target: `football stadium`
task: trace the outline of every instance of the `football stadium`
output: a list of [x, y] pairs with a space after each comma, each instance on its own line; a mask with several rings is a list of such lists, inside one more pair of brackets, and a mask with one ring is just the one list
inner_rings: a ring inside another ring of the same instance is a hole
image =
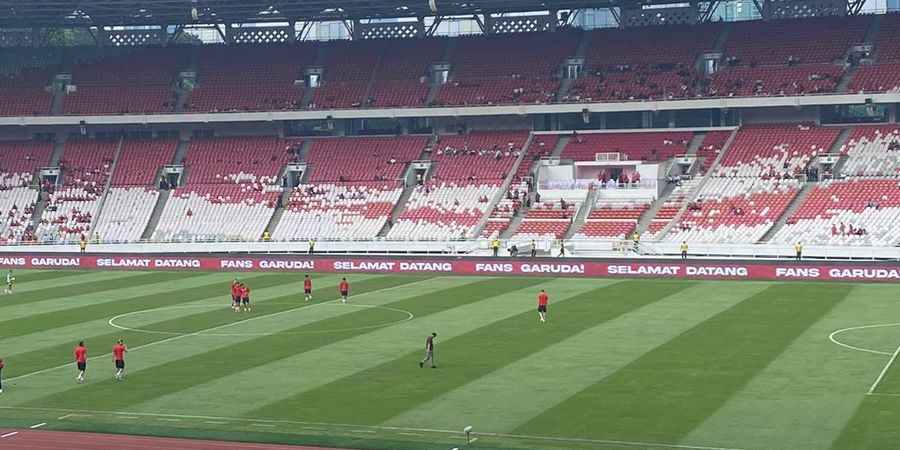
[[0, 1], [0, 271], [7, 278], [0, 300], [0, 449], [507, 450], [880, 450], [900, 448], [900, 151], [900, 3], [896, 0], [570, 0], [380, 1], [356, 0], [102, 0]]

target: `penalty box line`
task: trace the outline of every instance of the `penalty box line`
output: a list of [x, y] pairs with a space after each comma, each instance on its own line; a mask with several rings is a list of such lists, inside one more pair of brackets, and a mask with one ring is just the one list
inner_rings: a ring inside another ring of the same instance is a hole
[[[69, 416], [101, 415], [126, 416], [136, 416], [152, 418], [162, 418], [195, 420], [207, 422], [214, 421], [236, 421], [244, 423], [249, 423], [294, 425], [306, 428], [327, 431], [327, 427], [343, 429], [369, 430], [409, 434], [414, 432], [451, 435], [463, 435], [463, 430], [453, 430], [377, 425], [346, 424], [323, 422], [311, 422], [282, 419], [263, 419], [248, 417], [236, 417], [136, 412], [128, 411], [108, 411], [34, 407], [4, 406], [0, 405], [0, 410], [16, 410], [61, 413], [70, 413]], [[628, 446], [650, 448], [660, 448], [690, 450], [746, 450], [741, 448], [679, 444], [581, 438], [509, 434], [477, 431], [472, 434], [484, 437], [491, 437], [552, 442]]]
[[[341, 298], [336, 298], [321, 303], [307, 304], [299, 307], [246, 319], [201, 330], [191, 333], [184, 334], [149, 343], [128, 349], [132, 351], [143, 349], [160, 344], [171, 342], [182, 338], [198, 336], [213, 331], [229, 327], [293, 312], [310, 307], [330, 303], [337, 302]], [[10, 383], [11, 382], [69, 367], [71, 363], [61, 365], [32, 372], [3, 380]], [[433, 277], [425, 280], [421, 280], [390, 287], [363, 292], [355, 295], [354, 298], [362, 296], [432, 281], [437, 277]], [[88, 358], [88, 361], [109, 357], [110, 353], [100, 355]]]
[[867, 395], [873, 394], [875, 390], [884, 378], [884, 377], [895, 361], [900, 353], [900, 344], [898, 346], [891, 356], [891, 357], [881, 371], [876, 379], [867, 391]]

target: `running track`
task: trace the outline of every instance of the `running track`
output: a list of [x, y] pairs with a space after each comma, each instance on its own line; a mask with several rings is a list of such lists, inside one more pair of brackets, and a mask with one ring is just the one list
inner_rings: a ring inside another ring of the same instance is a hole
[[317, 447], [301, 447], [293, 446], [229, 442], [135, 436], [74, 432], [50, 431], [42, 431], [27, 429], [14, 430], [10, 429], [0, 429], [0, 444], [0, 448], [7, 450], [18, 450], [22, 449], [35, 450], [68, 450], [75, 448], [82, 450], [142, 449], [165, 450], [337, 450]]

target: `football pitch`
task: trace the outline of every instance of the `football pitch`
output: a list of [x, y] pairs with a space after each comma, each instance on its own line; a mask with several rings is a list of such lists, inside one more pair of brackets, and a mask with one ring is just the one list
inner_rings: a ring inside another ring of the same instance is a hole
[[[897, 449], [900, 430], [900, 316], [897, 284], [607, 279], [535, 277], [411, 276], [368, 274], [313, 275], [314, 302], [303, 301], [301, 273], [83, 271], [16, 271], [15, 293], [0, 296], [0, 355], [5, 361], [0, 408], [0, 427], [28, 427], [41, 424], [41, 428], [378, 449], [417, 450], [463, 448], [494, 449]], [[252, 313], [235, 313], [230, 307], [230, 281], [236, 277], [251, 287]], [[124, 380], [116, 381], [110, 350], [119, 338], [130, 347]], [[83, 339], [90, 353], [85, 384], [76, 384], [73, 349]], [[434, 331], [436, 368], [420, 367], [426, 335]], [[540, 323], [535, 309], [540, 288], [550, 295], [548, 321]], [[350, 303], [341, 304], [337, 287], [343, 275], [350, 281]], [[461, 430], [473, 426], [471, 448]]]

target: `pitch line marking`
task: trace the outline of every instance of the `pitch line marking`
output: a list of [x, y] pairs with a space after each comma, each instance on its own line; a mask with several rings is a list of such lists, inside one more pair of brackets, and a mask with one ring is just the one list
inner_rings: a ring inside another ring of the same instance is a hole
[[836, 337], [840, 334], [845, 332], [865, 329], [889, 327], [896, 326], [900, 326], [900, 323], [889, 323], [885, 324], [880, 324], [850, 327], [837, 330], [831, 333], [828, 337], [831, 342], [840, 346], [850, 349], [870, 353], [891, 356], [893, 353], [876, 350], [857, 347], [838, 341]]
[[65, 415], [61, 416], [56, 420], [64, 420], [75, 415], [76, 414], [67, 414]]
[[[283, 424], [299, 426], [306, 429], [316, 429], [327, 431], [325, 427], [358, 429], [363, 428], [377, 431], [400, 432], [415, 432], [456, 435], [462, 434], [459, 430], [451, 430], [375, 425], [345, 424], [321, 422], [310, 422], [280, 419], [256, 419], [233, 417], [175, 414], [126, 412], [114, 411], [84, 410], [73, 409], [8, 406], [0, 405], [0, 409], [14, 410], [64, 412], [102, 414], [128, 414], [153, 418], [159, 417], [198, 420], [219, 420], [234, 421], [251, 420], [258, 423]], [[746, 450], [741, 448], [731, 447], [703, 446], [683, 444], [658, 443], [597, 439], [525, 435], [483, 432], [478, 432], [482, 437], [486, 436], [501, 437], [516, 439], [595, 444], [605, 444], [651, 448], [661, 448], [695, 450]]]
[[[325, 306], [367, 308], [387, 310], [404, 314], [408, 317], [396, 321], [379, 324], [358, 327], [338, 328], [322, 330], [312, 330], [300, 332], [249, 333], [203, 333], [202, 336], [236, 337], [251, 337], [281, 335], [292, 335], [315, 334], [350, 331], [356, 331], [394, 326], [415, 319], [414, 314], [406, 310], [377, 305], [353, 304], [336, 303], [335, 299], [330, 301], [311, 305], [301, 309]], [[200, 305], [188, 305], [156, 308], [130, 312], [118, 315], [108, 320], [108, 325], [122, 330], [149, 334], [182, 335], [192, 334], [190, 332], [171, 332], [125, 327], [114, 322], [124, 317], [155, 311], [163, 311], [196, 308], [222, 308], [221, 304], [202, 304]]]
[[228, 422], [220, 421], [203, 421], [203, 423], [212, 424], [225, 424]]
[[890, 368], [900, 353], [900, 344], [894, 352], [891, 357], [867, 392], [867, 394], [872, 394], [880, 383], [884, 377], [887, 372]]
[[46, 422], [41, 422], [43, 423], [40, 423], [33, 425], [28, 428], [32, 429], [36, 429], [42, 427], [46, 425]]
[[[192, 333], [175, 336], [158, 341], [152, 342], [131, 348], [130, 351], [138, 350], [188, 337], [197, 336], [207, 332], [225, 328], [236, 325], [273, 316], [279, 315], [305, 308], [313, 305], [305, 305], [300, 307], [261, 316], [257, 316], [239, 321], [202, 330]], [[59, 370], [71, 366], [71, 363], [40, 370], [8, 379], [5, 381], [10, 382], [53, 371]], [[402, 287], [433, 281], [436, 277], [426, 279], [395, 286], [368, 291], [356, 294], [354, 298], [369, 294], [386, 291]], [[111, 353], [105, 354], [87, 358], [89, 360], [95, 360], [103, 358], [108, 358]], [[333, 302], [340, 299], [333, 299], [328, 302]]]
[[1, 435], [0, 434], [0, 438], [5, 438], [13, 436], [18, 434], [18, 432], [16, 431], [12, 432], [11, 432]]

